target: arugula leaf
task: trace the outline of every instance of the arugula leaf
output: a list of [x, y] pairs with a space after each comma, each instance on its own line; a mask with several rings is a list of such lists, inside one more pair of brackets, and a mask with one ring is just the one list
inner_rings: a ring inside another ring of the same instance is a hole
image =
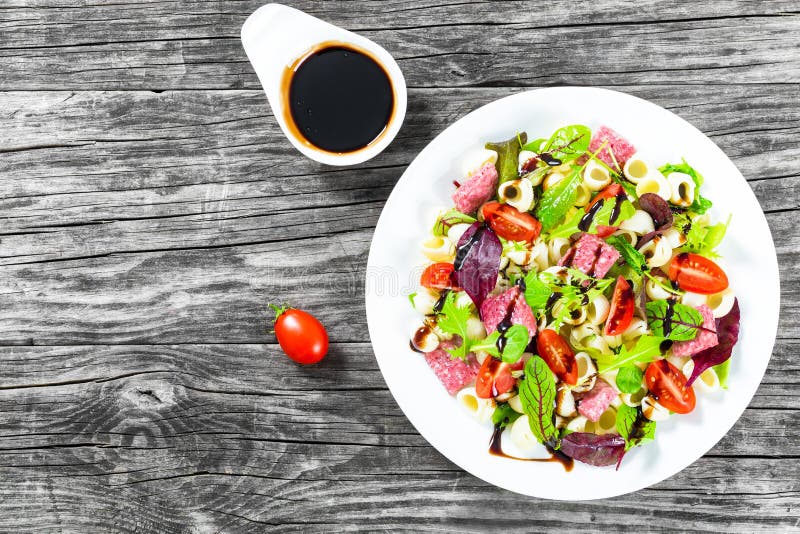
[[623, 393], [634, 394], [642, 388], [644, 375], [643, 371], [636, 366], [631, 364], [632, 365], [626, 365], [620, 368], [615, 379], [618, 389]]
[[499, 142], [492, 142], [486, 143], [485, 148], [497, 152], [498, 156], [495, 166], [499, 176], [498, 185], [518, 178], [519, 170], [519, 154], [521, 145], [525, 144], [527, 137], [526, 132], [521, 132], [510, 139]]
[[571, 207], [573, 207], [577, 197], [577, 190], [581, 181], [580, 168], [576, 168], [570, 175], [552, 187], [546, 190], [542, 196], [536, 211], [536, 216], [542, 225], [544, 231], [548, 231], [562, 220]]
[[493, 424], [503, 428], [510, 425], [519, 418], [521, 414], [512, 409], [508, 403], [498, 403], [492, 415], [492, 420]]
[[456, 208], [452, 208], [438, 216], [433, 228], [433, 234], [437, 236], [444, 236], [452, 226], [462, 223], [471, 224], [475, 222], [475, 218], [460, 212]]
[[[586, 213], [583, 209], [578, 209], [569, 219], [559, 226], [552, 230], [549, 234], [550, 239], [558, 237], [567, 238], [573, 234], [581, 231], [578, 226], [581, 220]], [[610, 218], [616, 202], [616, 199], [604, 199], [602, 206], [596, 213], [588, 230], [587, 233], [596, 233], [598, 225], [610, 226]], [[636, 210], [632, 203], [627, 200], [621, 203], [619, 214], [615, 222], [616, 225], [633, 216]]]
[[563, 164], [574, 160], [581, 156], [588, 150], [591, 138], [591, 131], [587, 126], [581, 125], [569, 125], [558, 129], [552, 135], [543, 148], [543, 152], [547, 152], [554, 158], [561, 160]]
[[525, 365], [525, 377], [519, 385], [519, 393], [524, 411], [528, 417], [531, 431], [540, 443], [557, 444], [558, 432], [554, 424], [554, 406], [556, 390], [554, 375], [543, 359], [538, 356], [532, 356]]
[[646, 307], [648, 325], [655, 335], [675, 341], [685, 341], [694, 339], [698, 334], [704, 322], [702, 315], [698, 310], [690, 306], [678, 303], [672, 303], [672, 312], [669, 331], [665, 333], [664, 325], [671, 305], [665, 300], [647, 302]]
[[622, 186], [622, 187], [629, 196], [637, 200], [638, 196], [636, 190], [636, 186], [620, 175], [612, 169], [603, 163], [602, 160], [596, 160], [601, 162], [609, 171], [612, 181]]
[[502, 351], [498, 348], [497, 343], [502, 334], [497, 330], [479, 342], [472, 344], [471, 351], [483, 351], [500, 358], [507, 363], [514, 363], [519, 360], [529, 343], [530, 337], [527, 327], [523, 325], [515, 324], [510, 327], [506, 332], [504, 337], [505, 343]]
[[616, 249], [627, 264], [638, 274], [642, 274], [646, 268], [646, 259], [642, 253], [635, 248], [622, 236], [614, 236], [612, 235], [605, 240]]
[[655, 436], [656, 423], [639, 416], [639, 410], [624, 404], [622, 404], [617, 411], [616, 428], [618, 432], [626, 441], [625, 448], [626, 451], [634, 447], [653, 440]]
[[527, 303], [532, 310], [544, 310], [548, 300], [553, 292], [550, 286], [540, 280], [537, 272], [531, 271], [524, 278], [525, 289], [524, 296]]
[[634, 347], [629, 350], [623, 345], [618, 355], [602, 355], [598, 360], [598, 372], [604, 373], [618, 369], [630, 364], [639, 363], [648, 363], [653, 361], [659, 357], [662, 353], [660, 346], [664, 338], [650, 335], [643, 335], [637, 341]]
[[703, 176], [687, 163], [685, 159], [682, 159], [682, 163], [676, 164], [666, 164], [658, 169], [664, 176], [668, 176], [674, 172], [679, 172], [690, 176], [693, 180], [695, 184], [695, 197], [689, 209], [697, 213], [702, 214], [706, 212], [712, 205], [711, 201], [703, 197], [700, 193], [700, 189], [704, 181]]
[[462, 340], [461, 346], [451, 349], [446, 349], [452, 356], [465, 359], [470, 351], [473, 340], [467, 336], [467, 320], [472, 314], [470, 306], [458, 307], [455, 304], [455, 294], [449, 291], [437, 320], [438, 327], [445, 332], [460, 336]]

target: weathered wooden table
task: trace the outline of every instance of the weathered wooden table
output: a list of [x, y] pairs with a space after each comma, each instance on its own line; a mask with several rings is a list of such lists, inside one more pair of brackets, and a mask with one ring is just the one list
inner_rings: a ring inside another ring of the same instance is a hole
[[[800, 531], [800, 317], [800, 170], [800, 5], [797, 0], [527, 2], [391, 1], [293, 2], [296, 6], [376, 40], [396, 56], [409, 84], [409, 112], [400, 135], [384, 154], [354, 169], [327, 168], [300, 157], [281, 135], [239, 42], [239, 28], [259, 1], [118, 1], [7, 0], [0, 5], [0, 345], [0, 530], [24, 532], [211, 532], [396, 530], [425, 531]], [[449, 123], [495, 98], [531, 87], [574, 84], [610, 87], [652, 100], [689, 120], [719, 144], [748, 178], [769, 220], [779, 253], [783, 306], [776, 348], [763, 383], [742, 419], [711, 452], [679, 475], [635, 494], [598, 502], [564, 503], [535, 500], [497, 489], [461, 471], [428, 445], [399, 411], [377, 368], [367, 336], [362, 289], [369, 240], [385, 198], [414, 155]], [[322, 365], [301, 369], [282, 356], [267, 328], [267, 301], [288, 301], [316, 313], [331, 331], [332, 351]]]

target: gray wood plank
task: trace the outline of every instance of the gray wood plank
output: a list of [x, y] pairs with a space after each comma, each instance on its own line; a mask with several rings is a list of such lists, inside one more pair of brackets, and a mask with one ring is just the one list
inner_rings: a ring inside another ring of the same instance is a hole
[[[553, 25], [522, 21], [487, 25], [478, 12], [471, 12], [471, 22], [451, 23], [446, 16], [418, 17], [413, 11], [407, 26], [365, 28], [360, 32], [383, 45], [396, 57], [410, 87], [453, 86], [520, 86], [566, 84], [609, 85], [690, 83], [700, 84], [785, 83], [800, 74], [800, 56], [794, 36], [800, 28], [800, 16], [790, 13], [765, 16], [711, 16], [694, 20], [668, 19], [633, 21], [629, 23], [597, 22], [591, 11], [585, 14], [582, 9], [569, 12], [566, 24], [563, 11], [552, 10]], [[41, 44], [10, 46], [2, 50], [8, 61], [3, 66], [0, 90], [27, 89], [227, 89], [260, 88], [244, 53], [237, 33], [219, 38], [209, 36], [182, 38], [166, 25], [159, 40], [115, 41], [114, 33], [104, 27], [80, 29], [78, 35], [92, 35], [89, 43], [60, 45], [58, 39], [37, 38]], [[46, 26], [56, 35], [63, 35], [70, 30], [60, 26], [59, 19]], [[603, 1], [607, 21], [622, 11]], [[537, 17], [538, 3], [524, 9], [522, 19]], [[191, 13], [183, 18], [181, 26], [193, 25]], [[120, 22], [138, 27], [140, 23], [124, 19]], [[236, 18], [241, 24], [245, 17], [243, 13]], [[98, 16], [101, 26], [108, 19]], [[651, 2], [652, 13], [659, 12]], [[141, 30], [146, 35], [155, 29]]]
[[[515, 531], [530, 529], [530, 523], [570, 530], [603, 531], [618, 521], [626, 533], [665, 524], [680, 505], [683, 530], [714, 530], [721, 520], [731, 532], [791, 528], [797, 519], [791, 514], [800, 488], [797, 425], [798, 392], [791, 390], [778, 408], [769, 407], [775, 385], [796, 383], [798, 370], [793, 364], [798, 341], [781, 341], [755, 401], [734, 428], [706, 457], [668, 480], [632, 495], [594, 503], [553, 503], [506, 493], [462, 472], [425, 443], [395, 405], [379, 376], [368, 344], [335, 344], [331, 356], [318, 366], [302, 369], [281, 356], [276, 345], [57, 347], [18, 347], [0, 349], [0, 363], [12, 372], [0, 387], [0, 411], [5, 419], [0, 437], [0, 472], [4, 473], [0, 503], [0, 528], [20, 525], [47, 530], [60, 526], [69, 531], [112, 526], [117, 531], [151, 530], [178, 531], [185, 524], [203, 532], [215, 529], [245, 531], [279, 525], [286, 530], [315, 523], [334, 530], [410, 529], [418, 531], [462, 529], [479, 532], [498, 524]], [[86, 505], [109, 517], [107, 522], [79, 511]], [[494, 502], [476, 515], [474, 506]], [[177, 498], [184, 506], [170, 510]], [[48, 514], [29, 514], [45, 508]]]

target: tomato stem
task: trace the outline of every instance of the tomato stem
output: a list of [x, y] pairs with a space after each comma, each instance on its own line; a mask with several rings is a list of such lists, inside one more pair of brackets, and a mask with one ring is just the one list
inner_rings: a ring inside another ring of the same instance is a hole
[[272, 319], [273, 325], [281, 315], [291, 308], [288, 304], [284, 304], [281, 306], [270, 303], [267, 305], [275, 312], [275, 316], [273, 320]]

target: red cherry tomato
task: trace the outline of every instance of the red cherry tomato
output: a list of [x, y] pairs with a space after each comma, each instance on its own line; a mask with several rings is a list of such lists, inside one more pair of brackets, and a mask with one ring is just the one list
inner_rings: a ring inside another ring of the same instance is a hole
[[573, 350], [566, 341], [555, 331], [551, 329], [547, 329], [540, 331], [537, 337], [537, 349], [539, 354], [545, 361], [551, 370], [556, 376], [567, 384], [574, 385], [577, 383], [578, 373], [578, 368]]
[[624, 190], [620, 184], [616, 183], [612, 183], [601, 191], [586, 205], [585, 210], [587, 214], [594, 204], [603, 200], [617, 197], [619, 195], [624, 193]]
[[618, 226], [597, 225], [596, 229], [597, 233], [597, 236], [601, 238], [605, 238], [611, 235], [618, 230]]
[[648, 389], [661, 405], [675, 413], [684, 414], [691, 412], [695, 406], [696, 400], [694, 392], [691, 386], [687, 386], [687, 380], [683, 373], [664, 358], [650, 363], [645, 372], [645, 382]]
[[496, 202], [489, 202], [483, 206], [482, 211], [484, 219], [489, 224], [496, 234], [504, 239], [514, 241], [523, 241], [532, 242], [540, 235], [542, 227], [541, 223], [529, 213], [521, 212], [512, 206], [507, 204], [503, 204]]
[[270, 305], [276, 313], [274, 324], [275, 334], [282, 349], [288, 357], [298, 363], [305, 364], [317, 363], [327, 354], [329, 343], [327, 332], [322, 324], [313, 316], [303, 311], [292, 308]]
[[635, 307], [635, 297], [631, 286], [624, 277], [619, 276], [615, 286], [609, 313], [604, 330], [604, 335], [615, 336], [621, 334], [631, 325]]
[[452, 274], [455, 266], [451, 263], [442, 262], [429, 265], [423, 272], [421, 276], [420, 284], [424, 287], [432, 289], [453, 289], [457, 287], [452, 280]]
[[511, 374], [511, 368], [510, 364], [498, 360], [491, 356], [487, 356], [478, 372], [476, 380], [476, 393], [478, 397], [488, 399], [509, 391], [514, 387], [516, 380]]
[[711, 260], [701, 255], [690, 253], [681, 253], [674, 257], [670, 263], [668, 276], [672, 280], [677, 282], [679, 287], [683, 290], [701, 294], [714, 294], [725, 290], [729, 284], [726, 274], [718, 265]]

